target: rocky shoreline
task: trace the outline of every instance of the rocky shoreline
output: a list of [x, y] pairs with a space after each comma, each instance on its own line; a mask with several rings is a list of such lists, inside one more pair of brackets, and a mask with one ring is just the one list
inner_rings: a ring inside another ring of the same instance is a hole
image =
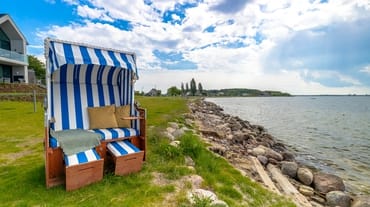
[[343, 180], [339, 177], [335, 175], [313, 170], [296, 162], [294, 154], [287, 149], [284, 144], [268, 133], [263, 126], [253, 125], [247, 121], [243, 120], [238, 117], [223, 113], [223, 109], [215, 104], [202, 100], [198, 100], [188, 104], [191, 112], [189, 116], [195, 123], [204, 140], [211, 145], [209, 149], [223, 157], [244, 174], [254, 180], [262, 183], [267, 187], [279, 194], [284, 194], [290, 197], [299, 206], [330, 206], [359, 207], [370, 206], [370, 196], [365, 196], [357, 197], [345, 191], [345, 186]]

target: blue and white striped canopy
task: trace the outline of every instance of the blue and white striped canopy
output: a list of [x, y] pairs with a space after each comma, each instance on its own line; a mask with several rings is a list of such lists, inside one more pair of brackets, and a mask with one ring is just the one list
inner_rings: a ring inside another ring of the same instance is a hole
[[[47, 120], [54, 120], [53, 129], [55, 130], [74, 129], [78, 128], [83, 129], [89, 129], [87, 107], [95, 107], [111, 105], [121, 106], [124, 105], [133, 105], [134, 101], [134, 82], [137, 78], [136, 58], [134, 53], [123, 52], [85, 45], [57, 40], [45, 39], [45, 53], [47, 72], [48, 107]], [[136, 113], [131, 106], [131, 114]]]
[[62, 66], [67, 64], [82, 65], [91, 65], [110, 66], [114, 67], [118, 69], [123, 69], [132, 70], [134, 73], [134, 79], [138, 79], [137, 72], [136, 61], [136, 57], [134, 53], [120, 51], [87, 45], [83, 44], [51, 39], [47, 38], [45, 41], [45, 55], [49, 61], [50, 64], [47, 69], [47, 73], [51, 74]]

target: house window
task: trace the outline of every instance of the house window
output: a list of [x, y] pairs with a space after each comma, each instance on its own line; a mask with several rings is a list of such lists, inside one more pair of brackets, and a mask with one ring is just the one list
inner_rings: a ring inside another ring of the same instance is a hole
[[0, 27], [0, 47], [1, 49], [10, 50], [10, 41], [8, 37], [2, 29]]
[[12, 73], [11, 66], [4, 65], [0, 65], [0, 83], [7, 82], [11, 82]]

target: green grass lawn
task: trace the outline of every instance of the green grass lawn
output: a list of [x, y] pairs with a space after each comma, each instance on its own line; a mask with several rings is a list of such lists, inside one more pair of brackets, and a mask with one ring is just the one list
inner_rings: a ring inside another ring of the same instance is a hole
[[[190, 133], [184, 135], [179, 149], [170, 146], [168, 140], [159, 133], [166, 128], [169, 121], [184, 123], [183, 113], [187, 113], [186, 99], [161, 97], [138, 97], [141, 106], [148, 109], [148, 143], [147, 160], [141, 172], [127, 176], [115, 176], [111, 174], [105, 174], [102, 181], [71, 192], [66, 192], [63, 186], [46, 189], [45, 182], [43, 143], [44, 130], [42, 104], [37, 104], [37, 112], [33, 113], [33, 104], [28, 102], [0, 102], [0, 206], [185, 206], [191, 206], [186, 199], [186, 188], [178, 190], [174, 184], [157, 185], [152, 182], [154, 172], [161, 173], [168, 179], [175, 181], [185, 175], [197, 174], [203, 177], [204, 181], [203, 186], [214, 191], [219, 197], [231, 206], [294, 206], [292, 203], [265, 190], [258, 184], [253, 182], [248, 178], [244, 177], [224, 160], [209, 152], [197, 136]], [[195, 163], [195, 171], [190, 170], [185, 166], [184, 155], [192, 157]], [[195, 206], [208, 206], [207, 201]]]

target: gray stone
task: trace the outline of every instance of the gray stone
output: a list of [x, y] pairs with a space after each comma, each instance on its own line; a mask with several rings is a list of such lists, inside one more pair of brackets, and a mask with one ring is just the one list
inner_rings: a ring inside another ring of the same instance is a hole
[[271, 149], [267, 148], [265, 156], [269, 158], [270, 158], [274, 159], [278, 161], [282, 161], [283, 160], [283, 156], [279, 153]]
[[232, 131], [237, 131], [241, 129], [242, 129], [242, 125], [239, 123], [235, 121], [231, 123], [230, 122], [230, 127]]
[[311, 187], [304, 185], [300, 185], [298, 190], [299, 190], [300, 193], [306, 196], [313, 196], [314, 194], [314, 189]]
[[225, 147], [221, 145], [217, 145], [209, 147], [209, 150], [213, 151], [213, 152], [218, 154], [222, 156], [225, 156], [227, 151]]
[[284, 152], [282, 152], [281, 155], [282, 155], [284, 160], [287, 161], [295, 161], [294, 154], [290, 152], [286, 151]]
[[268, 158], [264, 156], [260, 155], [258, 155], [257, 158], [262, 165], [266, 166], [268, 163]]
[[203, 182], [203, 178], [201, 176], [197, 175], [190, 175], [188, 178], [189, 182], [191, 183], [193, 188], [199, 188]]
[[313, 181], [313, 174], [311, 170], [307, 168], [298, 168], [297, 174], [298, 180], [304, 184], [310, 186]]
[[167, 132], [172, 134], [176, 129], [171, 127], [168, 127], [166, 128]]
[[354, 203], [353, 201], [352, 207], [370, 207], [370, 196], [359, 196], [355, 198], [354, 199]]
[[178, 123], [174, 122], [168, 122], [168, 124], [171, 128], [175, 129], [179, 129], [179, 127]]
[[185, 121], [186, 125], [191, 126], [194, 124], [194, 121], [190, 119], [186, 118], [188, 119], [185, 119]]
[[314, 176], [313, 185], [316, 190], [321, 193], [325, 194], [331, 191], [343, 191], [345, 190], [345, 186], [342, 179], [336, 175], [319, 172], [320, 173], [315, 173]]
[[172, 141], [176, 139], [175, 138], [172, 134], [167, 131], [163, 133], [164, 135], [165, 136], [170, 140]]
[[257, 147], [252, 149], [252, 153], [254, 156], [258, 156], [260, 155], [264, 156], [266, 153], [266, 151], [264, 147], [260, 146]]
[[195, 198], [204, 199], [208, 199], [212, 202], [218, 199], [216, 195], [216, 194], [211, 191], [206, 190], [202, 189], [195, 189], [188, 193], [188, 199], [193, 205], [195, 202]]
[[268, 158], [268, 162], [274, 165], [276, 165], [280, 162], [272, 158]]
[[329, 206], [336, 207], [336, 206], [343, 207], [350, 207], [351, 205], [351, 200], [350, 196], [345, 193], [341, 191], [332, 191], [326, 194], [327, 205]]
[[184, 135], [185, 132], [183, 128], [179, 129], [177, 129], [172, 133], [175, 138], [178, 138]]
[[320, 197], [320, 196], [315, 195], [310, 197], [312, 200], [321, 204], [325, 204], [326, 201], [325, 198]]
[[188, 166], [193, 166], [194, 167], [195, 166], [195, 162], [193, 160], [190, 156], [185, 156], [185, 164]]
[[281, 162], [281, 170], [283, 174], [287, 175], [292, 178], [295, 178], [297, 174], [297, 171], [298, 167], [297, 163], [293, 162], [292, 162], [285, 161]]

